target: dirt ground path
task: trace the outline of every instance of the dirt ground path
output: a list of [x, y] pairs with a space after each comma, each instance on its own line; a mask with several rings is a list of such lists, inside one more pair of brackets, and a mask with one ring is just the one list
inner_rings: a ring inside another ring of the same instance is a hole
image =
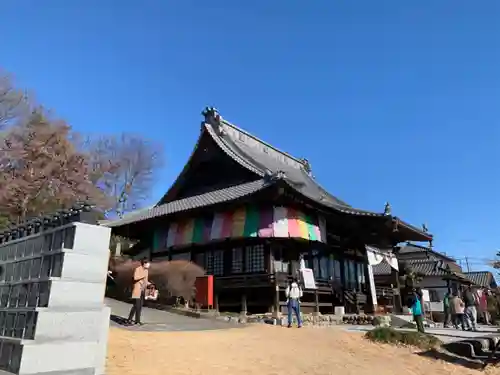
[[195, 332], [135, 332], [114, 328], [110, 331], [108, 355], [108, 375], [236, 375], [296, 375], [300, 374], [317, 375], [337, 374], [348, 375], [442, 375], [491, 374], [500, 375], [500, 368], [490, 368], [485, 373], [459, 366], [418, 356], [411, 349], [373, 344], [363, 339], [362, 334], [347, 332], [337, 329], [320, 329], [314, 328], [292, 329], [260, 325], [241, 329]]

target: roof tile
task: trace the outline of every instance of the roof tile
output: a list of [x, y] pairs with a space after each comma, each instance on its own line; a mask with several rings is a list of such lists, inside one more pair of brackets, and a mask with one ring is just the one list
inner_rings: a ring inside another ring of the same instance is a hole
[[477, 272], [466, 272], [465, 275], [467, 277], [477, 285], [484, 287], [490, 287], [491, 281], [495, 279], [494, 278], [492, 273], [488, 271], [481, 271]]
[[154, 207], [148, 210], [139, 210], [138, 212], [130, 214], [123, 218], [113, 221], [104, 222], [103, 225], [110, 227], [118, 227], [132, 223], [150, 219], [157, 217], [185, 211], [193, 209], [234, 200], [252, 194], [269, 186], [269, 183], [261, 179], [251, 182], [233, 186], [178, 200]]
[[[415, 272], [423, 274], [427, 276], [445, 276], [446, 272], [444, 269], [439, 267], [439, 262], [435, 260], [419, 259], [415, 259], [413, 260], [404, 260], [400, 261], [408, 266]], [[389, 264], [384, 261], [379, 264], [373, 267], [373, 271], [374, 275], [387, 275], [391, 274], [391, 269]], [[452, 263], [448, 263], [450, 266], [450, 271], [461, 274], [461, 269], [456, 265]]]

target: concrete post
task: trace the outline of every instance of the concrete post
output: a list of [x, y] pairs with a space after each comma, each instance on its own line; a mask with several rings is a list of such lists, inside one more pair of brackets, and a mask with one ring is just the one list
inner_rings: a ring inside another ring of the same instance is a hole
[[5, 270], [0, 278], [0, 329], [3, 333], [1, 338], [0, 370], [22, 375], [51, 373], [72, 374], [104, 374], [105, 367], [110, 311], [104, 304], [104, 298], [109, 256], [110, 228], [77, 222], [46, 229], [34, 234], [0, 243], [0, 260]]

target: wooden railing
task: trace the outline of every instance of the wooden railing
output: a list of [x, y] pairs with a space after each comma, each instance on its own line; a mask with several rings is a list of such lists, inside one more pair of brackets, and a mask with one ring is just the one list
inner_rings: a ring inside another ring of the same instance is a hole
[[272, 274], [241, 274], [243, 275], [221, 276], [215, 276], [214, 279], [215, 288], [240, 288], [262, 286], [269, 286], [273, 283]]
[[394, 292], [392, 288], [387, 288], [377, 287], [376, 289], [376, 293], [377, 297], [381, 297], [392, 298], [394, 294]]

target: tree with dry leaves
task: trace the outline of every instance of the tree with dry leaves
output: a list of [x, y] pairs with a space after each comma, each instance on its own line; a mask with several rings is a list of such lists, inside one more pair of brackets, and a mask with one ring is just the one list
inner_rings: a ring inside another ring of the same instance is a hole
[[93, 139], [89, 138], [86, 143], [85, 147], [90, 157], [94, 172], [92, 176], [92, 181], [110, 197], [112, 204], [109, 214], [121, 217], [127, 212], [141, 208], [150, 196], [157, 176], [163, 164], [163, 150], [162, 146], [138, 136], [124, 133], [118, 136], [101, 136]]
[[197, 278], [205, 275], [205, 271], [199, 266], [192, 262], [184, 260], [171, 260], [173, 261], [154, 262], [151, 264], [150, 275], [151, 280], [156, 284], [158, 290], [166, 290], [170, 296], [182, 298], [186, 305], [194, 298], [196, 293], [195, 284]]
[[[155, 284], [160, 294], [160, 298], [164, 299], [168, 297], [177, 297], [181, 298], [187, 303], [192, 300], [196, 293], [195, 284], [197, 278], [205, 275], [205, 271], [199, 266], [190, 261], [182, 260], [175, 260], [171, 261], [152, 261], [149, 272], [149, 280]], [[117, 286], [120, 290], [120, 295], [125, 296], [129, 295], [132, 284], [132, 279], [135, 268], [139, 266], [141, 262], [123, 258], [111, 258], [110, 263], [110, 270], [114, 276], [115, 281]]]
[[21, 117], [28, 114], [29, 106], [26, 94], [21, 90], [17, 89], [14, 85], [11, 78], [0, 70], [0, 130], [2, 130], [9, 125], [13, 123]]
[[85, 200], [93, 202], [102, 207], [107, 207], [105, 193], [91, 182], [90, 176], [91, 172], [87, 155], [79, 151], [71, 141], [71, 129], [64, 121], [54, 120], [41, 108], [37, 108], [25, 120], [11, 127], [0, 143], [0, 205], [4, 213], [11, 221], [18, 222], [37, 215], [52, 212], [57, 209], [68, 207], [78, 201]]

